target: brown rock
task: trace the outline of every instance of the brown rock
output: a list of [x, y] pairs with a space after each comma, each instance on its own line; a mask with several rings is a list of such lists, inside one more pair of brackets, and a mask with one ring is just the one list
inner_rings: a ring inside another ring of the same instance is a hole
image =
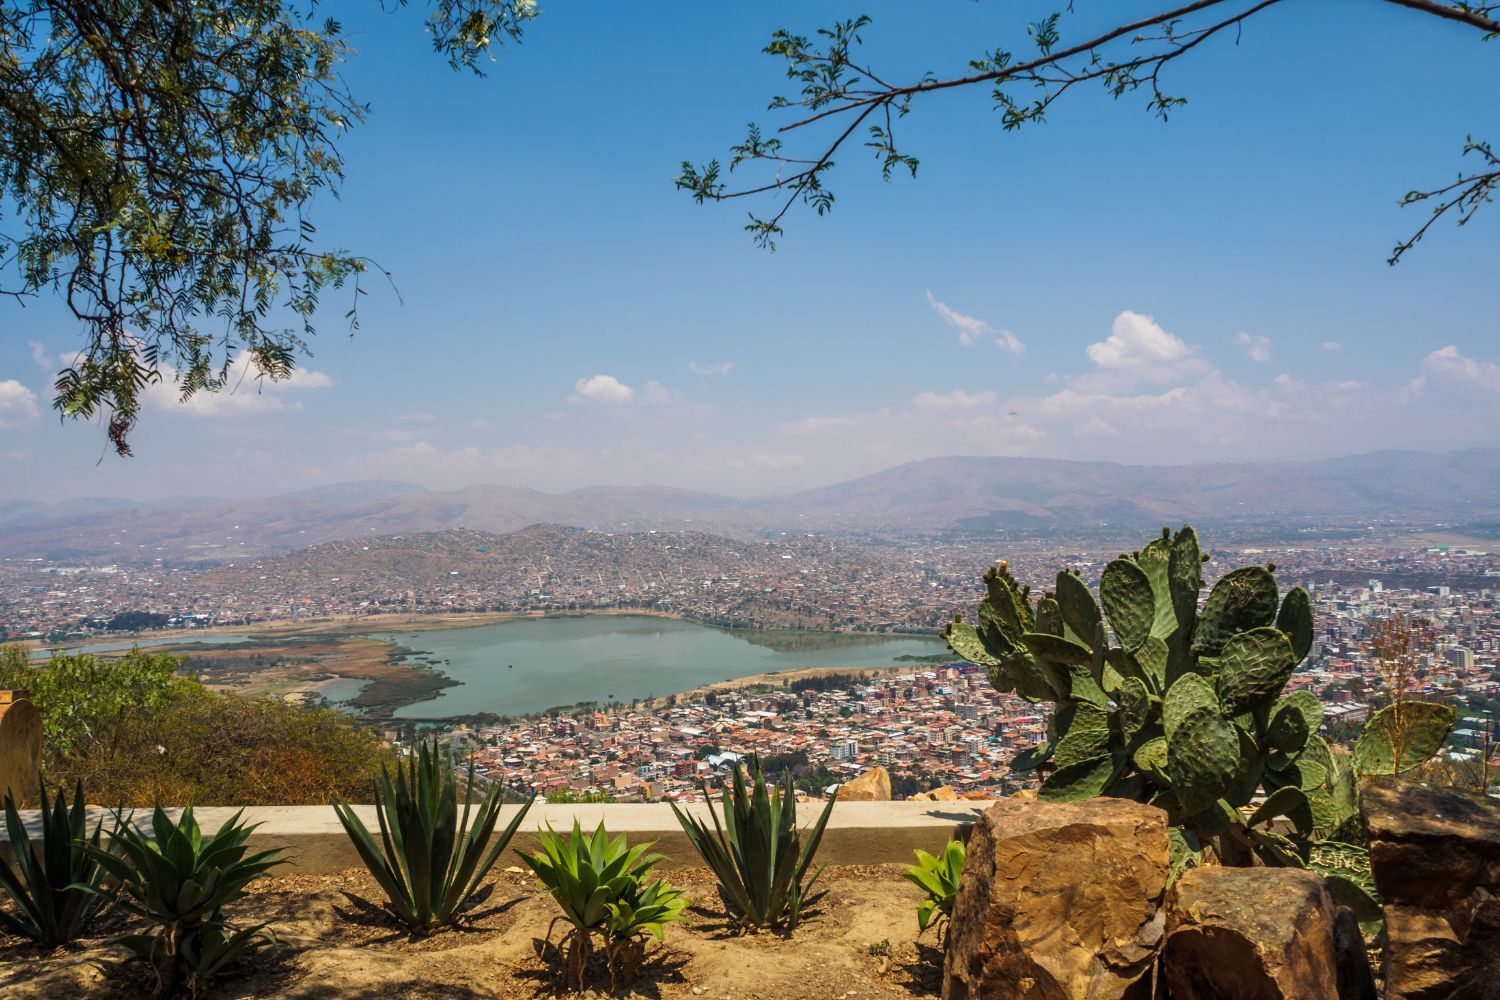
[[892, 786], [889, 773], [884, 766], [876, 767], [839, 786], [835, 795], [838, 801], [890, 801], [892, 797]]
[[42, 728], [40, 713], [25, 690], [0, 690], [0, 802], [8, 790], [20, 804], [30, 803], [36, 797], [37, 781], [40, 764]]
[[1300, 1000], [1338, 997], [1338, 959], [1335, 946], [1335, 907], [1322, 876], [1305, 870], [1280, 868], [1236, 868], [1209, 866], [1184, 871], [1168, 896], [1166, 938], [1161, 969], [1173, 1000]]
[[1147, 972], [1159, 946], [1163, 922], [1161, 907], [1169, 861], [1165, 814], [1161, 809], [1121, 799], [1101, 798], [1079, 803], [1053, 803], [1012, 799], [1000, 800], [979, 817], [969, 838], [966, 865], [953, 915], [944, 971], [944, 1000], [1001, 1000], [1007, 998], [1118, 1000]]
[[1374, 881], [1385, 902], [1387, 942], [1385, 960], [1386, 995], [1393, 1000], [1493, 1000], [1500, 997], [1500, 804], [1488, 798], [1383, 778], [1365, 788], [1361, 800], [1361, 812], [1369, 838]]
[[930, 801], [956, 801], [959, 797], [951, 786], [945, 785], [930, 790], [927, 794]]
[[1348, 907], [1336, 906], [1334, 925], [1334, 944], [1337, 967], [1338, 997], [1342, 1000], [1378, 1000], [1378, 994], [1361, 929], [1354, 911]]
[[1037, 789], [1033, 788], [1024, 788], [1013, 793], [1009, 798], [1023, 800], [1035, 800], [1037, 797]]
[[996, 797], [987, 793], [976, 791], [963, 792], [958, 798], [969, 801], [995, 801]]

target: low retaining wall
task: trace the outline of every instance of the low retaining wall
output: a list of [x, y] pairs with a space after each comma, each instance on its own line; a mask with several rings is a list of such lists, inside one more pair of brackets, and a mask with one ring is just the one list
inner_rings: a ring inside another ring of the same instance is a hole
[[[911, 862], [916, 848], [936, 853], [992, 802], [842, 802], [833, 809], [816, 861], [821, 865], [855, 865]], [[537, 848], [536, 831], [547, 824], [558, 830], [570, 829], [575, 818], [588, 830], [603, 820], [610, 834], [626, 833], [632, 843], [655, 841], [654, 850], [667, 856], [659, 868], [671, 869], [701, 866], [701, 862], [667, 804], [545, 804], [537, 802], [522, 822], [509, 849], [529, 851]], [[289, 864], [278, 869], [277, 874], [324, 874], [362, 865], [331, 806], [274, 806], [244, 808], [244, 820], [260, 824], [249, 840], [251, 850], [287, 848]], [[194, 810], [201, 828], [210, 833], [238, 811], [232, 807], [202, 807]], [[799, 822], [804, 828], [815, 822], [824, 804], [811, 802], [799, 805]], [[375, 837], [379, 835], [374, 806], [356, 806], [356, 811]], [[114, 820], [106, 810], [90, 810], [89, 830], [102, 818], [107, 831]], [[39, 812], [22, 813], [32, 837], [40, 834]], [[505, 806], [498, 826], [508, 825], [518, 807]], [[707, 819], [707, 805], [693, 802], [684, 808]], [[139, 825], [149, 824], [150, 810], [136, 810], [133, 819]], [[9, 846], [0, 823], [0, 853], [10, 856]], [[517, 863], [512, 856], [502, 866]]]

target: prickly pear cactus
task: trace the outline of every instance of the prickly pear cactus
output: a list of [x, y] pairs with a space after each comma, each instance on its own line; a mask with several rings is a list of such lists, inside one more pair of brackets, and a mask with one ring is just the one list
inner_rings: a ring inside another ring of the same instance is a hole
[[[1299, 587], [1280, 594], [1271, 567], [1247, 566], [1233, 570], [1217, 581], [1199, 610], [1204, 558], [1195, 531], [1187, 525], [1174, 535], [1168, 529], [1138, 552], [1112, 560], [1103, 570], [1097, 600], [1078, 576], [1065, 570], [1057, 574], [1055, 589], [1035, 600], [1002, 563], [985, 576], [987, 593], [974, 624], [955, 619], [945, 638], [955, 653], [986, 668], [995, 689], [1054, 704], [1047, 743], [1012, 762], [1016, 769], [1050, 765], [1038, 797], [1062, 802], [1109, 794], [1149, 802], [1166, 809], [1175, 824], [1201, 840], [1218, 840], [1220, 856], [1238, 849], [1281, 863], [1290, 842], [1269, 830], [1270, 821], [1285, 818], [1301, 834], [1337, 826], [1350, 802], [1340, 783], [1348, 778], [1319, 734], [1323, 712], [1317, 698], [1305, 690], [1282, 695], [1289, 678], [1313, 645], [1310, 596]], [[1247, 819], [1246, 810], [1259, 795], [1266, 798]]]

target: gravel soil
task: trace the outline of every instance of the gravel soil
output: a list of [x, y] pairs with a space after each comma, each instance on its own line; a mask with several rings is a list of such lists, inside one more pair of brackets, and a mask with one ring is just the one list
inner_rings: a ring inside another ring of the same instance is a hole
[[[414, 940], [383, 910], [384, 895], [362, 868], [326, 876], [287, 876], [262, 880], [231, 915], [238, 925], [269, 922], [281, 943], [228, 974], [203, 996], [215, 998], [452, 998], [456, 1000], [577, 996], [563, 981], [554, 950], [543, 943], [557, 906], [526, 871], [511, 867], [491, 874], [483, 899], [458, 929]], [[651, 942], [643, 967], [631, 982], [612, 984], [604, 967], [590, 968], [584, 996], [721, 1000], [898, 1000], [938, 996], [941, 958], [933, 930], [918, 940], [915, 911], [921, 893], [901, 877], [902, 865], [831, 867], [818, 884], [826, 890], [793, 935], [734, 933], [707, 870], [674, 871], [670, 879], [693, 899], [689, 923], [668, 926], [664, 945]], [[150, 997], [155, 984], [148, 970], [106, 942], [130, 925], [120, 914], [109, 914], [101, 923], [99, 936], [49, 954], [13, 938], [0, 938], [0, 996], [13, 1000], [54, 997], [81, 1000]]]

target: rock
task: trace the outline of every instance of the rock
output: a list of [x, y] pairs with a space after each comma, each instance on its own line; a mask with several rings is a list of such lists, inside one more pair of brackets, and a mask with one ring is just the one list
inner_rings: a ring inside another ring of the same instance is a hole
[[40, 769], [42, 730], [40, 713], [25, 690], [0, 690], [0, 802], [9, 790], [19, 805], [33, 802], [37, 793], [37, 776]]
[[917, 793], [911, 797], [916, 800], [927, 801], [956, 801], [959, 797], [951, 786], [938, 786], [926, 792]]
[[967, 801], [995, 801], [996, 797], [987, 793], [976, 791], [969, 791], [961, 794], [958, 798]]
[[1354, 911], [1348, 907], [1336, 906], [1334, 922], [1334, 944], [1337, 972], [1337, 996], [1342, 1000], [1378, 1000], [1378, 993], [1361, 929]]
[[1335, 906], [1321, 875], [1300, 869], [1205, 866], [1188, 870], [1179, 877], [1169, 895], [1166, 937], [1162, 963], [1163, 975], [1173, 1000], [1221, 1000], [1232, 997], [1247, 1000], [1295, 1000], [1338, 997], [1338, 962], [1335, 946]]
[[1169, 865], [1165, 812], [1154, 807], [1118, 798], [1100, 798], [1078, 803], [1052, 803], [1011, 798], [997, 802], [978, 818], [968, 841], [966, 867], [954, 908], [944, 969], [944, 1000], [1000, 1000], [1004, 998], [1119, 1000], [1149, 970], [1160, 943], [1164, 917], [1161, 907]]
[[1392, 1000], [1500, 998], [1500, 804], [1481, 796], [1383, 778], [1371, 783], [1361, 795], [1361, 814], [1369, 838], [1373, 878], [1385, 904], [1386, 928], [1385, 974], [1387, 995]]
[[1035, 800], [1037, 797], [1037, 789], [1033, 788], [1023, 788], [1011, 794], [1010, 798], [1024, 800]]
[[876, 767], [839, 786], [836, 795], [837, 801], [890, 801], [892, 797], [892, 786], [889, 773], [884, 766]]

